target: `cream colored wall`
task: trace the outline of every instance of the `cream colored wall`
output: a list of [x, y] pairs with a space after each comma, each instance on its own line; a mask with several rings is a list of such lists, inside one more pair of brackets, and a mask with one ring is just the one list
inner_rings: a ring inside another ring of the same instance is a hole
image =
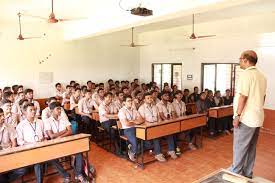
[[[186, 39], [190, 33], [191, 27], [187, 26], [164, 30], [144, 33], [139, 35], [139, 41], [150, 44], [150, 46], [140, 48], [140, 79], [147, 82], [151, 80], [151, 63], [183, 63], [183, 87], [191, 89], [196, 85], [200, 87], [201, 85], [201, 63], [221, 63], [226, 62], [233, 63], [237, 63], [241, 52], [247, 49], [252, 49], [256, 50], [259, 56], [259, 61], [258, 66], [264, 73], [268, 80], [268, 86], [266, 107], [271, 108], [275, 108], [274, 102], [275, 100], [275, 86], [272, 80], [273, 74], [275, 67], [275, 23], [274, 25], [275, 14], [256, 15], [254, 16], [230, 19], [196, 25], [196, 34], [201, 35], [216, 34], [217, 37], [198, 40], [190, 40]], [[186, 77], [188, 73], [193, 75], [193, 80], [189, 81]], [[195, 50], [189, 49], [194, 47]], [[262, 34], [264, 33], [271, 33], [269, 34]]]
[[[58, 25], [51, 25], [40, 23], [30, 25], [24, 24], [23, 30], [25, 36], [35, 36], [40, 35], [46, 30], [47, 36], [42, 39], [38, 39], [19, 41], [15, 39], [18, 34], [16, 25], [6, 25], [1, 27], [2, 36], [0, 37], [1, 63], [0, 89], [7, 85], [20, 84], [35, 89], [35, 97], [47, 97], [53, 95], [54, 87], [55, 82], [67, 83], [71, 80], [75, 80], [84, 83], [88, 80], [96, 82], [103, 82], [110, 78], [122, 80], [123, 79], [132, 79], [139, 76], [139, 48], [120, 47], [119, 44], [124, 44], [129, 42], [129, 32], [120, 32], [100, 37], [67, 42], [63, 41], [63, 35], [62, 26]], [[53, 72], [53, 79], [52, 83], [46, 84], [42, 84], [38, 77], [40, 72]], [[46, 58], [50, 53], [52, 56], [42, 64], [38, 62]]]

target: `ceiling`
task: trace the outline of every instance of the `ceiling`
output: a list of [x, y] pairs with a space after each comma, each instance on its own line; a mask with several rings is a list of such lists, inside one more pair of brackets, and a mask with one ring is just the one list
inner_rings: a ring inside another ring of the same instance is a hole
[[[188, 0], [171, 0], [167, 1], [153, 0], [121, 0], [121, 6], [128, 9], [135, 7], [141, 2], [146, 7], [154, 10], [154, 16], [146, 17], [133, 16], [128, 12], [122, 10], [119, 6], [119, 0], [54, 0], [54, 7], [57, 18], [75, 18], [84, 17], [88, 19], [80, 21], [73, 21], [70, 23], [62, 23], [64, 30], [64, 35], [65, 39], [74, 39], [85, 38], [110, 33], [127, 29], [135, 25], [137, 33], [169, 28], [191, 24], [191, 15], [196, 12], [196, 22], [199, 23], [242, 16], [271, 12], [275, 10], [275, 0]], [[19, 11], [47, 18], [51, 10], [51, 0], [0, 0], [0, 9], [1, 13], [0, 20], [0, 25], [8, 24], [14, 26], [17, 30], [17, 18], [16, 13]], [[28, 17], [23, 17], [23, 22], [39, 26], [42, 20]]]

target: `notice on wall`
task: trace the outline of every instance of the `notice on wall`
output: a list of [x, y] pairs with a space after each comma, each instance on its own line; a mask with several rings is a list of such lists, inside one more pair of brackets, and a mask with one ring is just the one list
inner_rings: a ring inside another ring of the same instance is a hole
[[53, 81], [53, 72], [39, 72], [39, 84], [51, 84]]

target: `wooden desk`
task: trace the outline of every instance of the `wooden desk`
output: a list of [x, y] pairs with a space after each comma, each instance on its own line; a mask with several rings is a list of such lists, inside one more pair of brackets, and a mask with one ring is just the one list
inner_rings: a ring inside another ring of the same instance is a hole
[[146, 122], [140, 125], [136, 125], [136, 136], [139, 140], [140, 138], [141, 146], [141, 163], [136, 162], [143, 168], [144, 167], [143, 154], [143, 141], [146, 140], [150, 140], [181, 132], [193, 129], [199, 127], [201, 127], [201, 145], [199, 146], [202, 146], [202, 127], [206, 125], [207, 121], [206, 114], [192, 114], [194, 115], [190, 115], [181, 117], [174, 119], [163, 121], [151, 123]]
[[216, 118], [220, 118], [230, 116], [234, 115], [233, 114], [233, 106], [231, 105], [227, 105], [229, 106], [225, 106], [210, 108], [208, 112], [209, 117]]
[[196, 114], [197, 113], [196, 104], [194, 103], [187, 103], [186, 106], [187, 112], [188, 110], [193, 112], [192, 113], [192, 114]]
[[86, 134], [78, 134], [76, 135], [70, 136], [58, 139], [51, 140], [40, 142], [33, 144], [21, 146], [0, 151], [0, 160], [1, 164], [0, 169], [0, 173], [1, 173], [15, 169], [24, 167], [44, 162], [71, 155], [85, 152], [88, 159], [88, 151], [90, 151], [90, 147], [89, 140], [90, 135]]

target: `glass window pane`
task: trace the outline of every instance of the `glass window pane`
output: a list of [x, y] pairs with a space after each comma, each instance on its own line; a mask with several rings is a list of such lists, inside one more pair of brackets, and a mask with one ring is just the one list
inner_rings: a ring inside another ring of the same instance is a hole
[[166, 81], [169, 85], [170, 87], [171, 85], [171, 64], [163, 64], [162, 67], [162, 83], [163, 85]]
[[231, 64], [217, 64], [217, 77], [216, 86], [216, 90], [220, 90], [222, 95], [225, 94], [225, 90], [231, 88]]
[[203, 79], [204, 77], [203, 83], [203, 87], [204, 85], [203, 91], [206, 87], [207, 88], [210, 90], [214, 91], [215, 87], [215, 66], [214, 64], [212, 65], [204, 65], [204, 74]]
[[162, 83], [161, 82], [161, 64], [154, 64], [153, 67], [154, 67], [153, 71], [154, 69], [153, 81], [157, 83], [158, 87], [160, 87]]
[[177, 85], [177, 86], [180, 91], [182, 88], [181, 83], [182, 85], [181, 81], [182, 75], [182, 65], [173, 65], [173, 85]]
[[234, 95], [236, 93], [236, 89], [239, 77], [239, 76], [242, 71], [242, 70], [239, 65], [235, 65], [235, 76], [234, 80], [235, 80], [233, 87], [233, 89], [232, 90], [234, 91]]

